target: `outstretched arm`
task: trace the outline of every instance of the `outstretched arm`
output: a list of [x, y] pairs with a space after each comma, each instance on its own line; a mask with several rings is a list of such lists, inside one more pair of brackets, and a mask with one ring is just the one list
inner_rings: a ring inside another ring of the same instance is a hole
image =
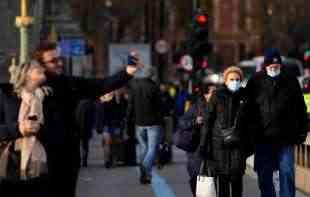
[[138, 69], [137, 67], [128, 65], [124, 71], [121, 71], [111, 76], [107, 77], [103, 79], [89, 79], [76, 77], [72, 77], [68, 79], [69, 81], [69, 85], [75, 97], [81, 99], [99, 97], [99, 96], [117, 89], [121, 87], [127, 83], [133, 76], [137, 70]]

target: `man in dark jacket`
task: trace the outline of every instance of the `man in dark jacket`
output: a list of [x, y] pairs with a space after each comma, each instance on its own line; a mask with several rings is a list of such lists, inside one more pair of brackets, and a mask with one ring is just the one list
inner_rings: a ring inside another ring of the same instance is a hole
[[254, 118], [256, 125], [256, 132], [255, 138], [256, 142], [255, 155], [255, 169], [258, 175], [258, 179], [262, 197], [276, 197], [273, 181], [273, 170], [280, 170], [280, 197], [295, 197], [294, 154], [294, 145], [303, 143], [307, 135], [307, 119], [306, 106], [303, 97], [302, 92], [297, 79], [287, 73], [286, 69], [282, 64], [280, 53], [275, 49], [269, 49], [266, 52], [262, 71], [254, 75], [249, 81], [246, 88], [248, 93], [251, 113], [248, 115]]
[[134, 80], [130, 85], [128, 107], [128, 118], [133, 120], [136, 126], [136, 135], [140, 145], [141, 150], [140, 155], [140, 169], [141, 173], [140, 180], [141, 184], [149, 184], [151, 180], [151, 175], [152, 167], [154, 163], [156, 156], [157, 149], [160, 142], [162, 133], [160, 125], [162, 121], [161, 108], [162, 108], [160, 95], [160, 91], [158, 85], [151, 79], [153, 72], [151, 67], [144, 68], [143, 75], [141, 75]]
[[50, 110], [58, 114], [57, 119], [53, 123], [57, 129], [53, 138], [57, 138], [59, 142], [58, 151], [53, 151], [49, 156], [52, 170], [50, 170], [52, 178], [51, 180], [54, 196], [74, 197], [80, 164], [80, 137], [78, 132], [76, 132], [76, 127], [74, 121], [74, 112], [79, 100], [86, 98], [94, 98], [118, 88], [125, 84], [137, 70], [137, 66], [127, 65], [126, 71], [122, 71], [111, 77], [106, 78], [102, 80], [94, 79], [87, 79], [75, 77], [63, 76], [64, 66], [60, 58], [55, 44], [47, 43], [41, 43], [36, 52], [35, 57], [46, 69], [47, 80], [46, 85], [51, 87], [53, 91], [52, 97], [48, 99], [54, 105], [50, 105]]

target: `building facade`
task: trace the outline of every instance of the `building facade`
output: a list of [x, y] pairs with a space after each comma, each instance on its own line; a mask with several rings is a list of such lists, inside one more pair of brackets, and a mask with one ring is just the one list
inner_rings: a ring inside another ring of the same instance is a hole
[[247, 56], [247, 54], [254, 53], [260, 50], [260, 37], [259, 22], [257, 19], [259, 15], [259, 5], [258, 1], [252, 0], [233, 0], [229, 1], [221, 0], [213, 0], [213, 10], [212, 17], [213, 21], [212, 26], [212, 32], [211, 41], [214, 45], [214, 52], [220, 56], [223, 61], [225, 67], [236, 63]]

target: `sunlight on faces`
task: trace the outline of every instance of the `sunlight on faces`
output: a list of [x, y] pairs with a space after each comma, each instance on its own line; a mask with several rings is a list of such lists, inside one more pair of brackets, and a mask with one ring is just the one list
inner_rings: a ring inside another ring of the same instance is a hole
[[29, 70], [28, 69], [27, 76], [27, 82], [32, 83], [30, 84], [34, 87], [38, 87], [43, 84], [46, 80], [45, 72], [45, 68], [43, 67], [38, 63], [32, 63]]
[[56, 49], [54, 50], [52, 50], [44, 52], [43, 57], [43, 62], [45, 66], [46, 70], [49, 74], [59, 75], [63, 74], [64, 70], [64, 65], [61, 58], [60, 57], [59, 51]]
[[241, 82], [241, 76], [236, 72], [232, 72], [230, 73], [229, 73], [225, 82], [225, 84], [227, 87], [229, 83], [233, 81], [237, 81]]

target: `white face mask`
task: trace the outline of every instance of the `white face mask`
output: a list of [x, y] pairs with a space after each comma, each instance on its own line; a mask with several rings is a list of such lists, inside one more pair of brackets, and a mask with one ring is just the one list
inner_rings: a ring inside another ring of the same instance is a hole
[[241, 82], [236, 80], [232, 80], [234, 81], [229, 81], [227, 85], [227, 87], [230, 91], [234, 92], [238, 91], [241, 87]]
[[279, 75], [280, 75], [281, 71], [281, 69], [279, 68], [274, 68], [268, 69], [267, 67], [266, 72], [267, 70], [267, 75], [273, 78]]

